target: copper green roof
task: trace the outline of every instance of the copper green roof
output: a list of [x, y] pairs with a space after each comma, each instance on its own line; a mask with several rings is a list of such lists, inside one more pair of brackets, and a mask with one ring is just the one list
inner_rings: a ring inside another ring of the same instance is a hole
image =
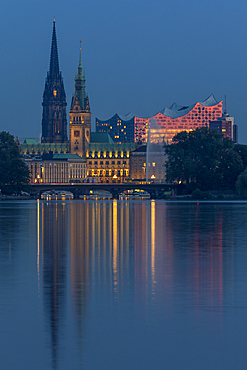
[[36, 139], [32, 138], [28, 138], [24, 140], [24, 144], [37, 144], [37, 143]]
[[23, 142], [25, 143], [20, 144], [21, 152], [23, 154], [28, 154], [26, 153], [33, 154], [38, 154], [49, 153], [50, 151], [54, 153], [68, 153], [69, 151], [69, 144], [67, 143], [27, 143]]
[[66, 153], [57, 153], [53, 154], [53, 159], [59, 159], [63, 160], [72, 159], [76, 160], [77, 159], [82, 160], [83, 158], [76, 154]]
[[114, 143], [112, 139], [108, 133], [104, 132], [91, 132], [91, 143]]

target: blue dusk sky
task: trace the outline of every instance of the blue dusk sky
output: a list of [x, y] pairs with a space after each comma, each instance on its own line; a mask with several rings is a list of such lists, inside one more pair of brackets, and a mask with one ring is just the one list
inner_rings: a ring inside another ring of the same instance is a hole
[[247, 89], [247, 4], [246, 0], [209, 0], [205, 1], [191, 0], [158, 1], [132, 0], [69, 0], [57, 1], [9, 0], [1, 3], [0, 24], [1, 46], [0, 131], [5, 130], [20, 138], [29, 137], [37, 138], [41, 135], [42, 101], [45, 79], [49, 65], [53, 18], [56, 17], [56, 23], [60, 68], [63, 76], [67, 98], [68, 112], [74, 88], [74, 78], [79, 58], [79, 41], [82, 40], [82, 61], [86, 76], [86, 87], [89, 97], [92, 114], [92, 127], [95, 128], [95, 117], [106, 119], [117, 113], [123, 115], [130, 112], [142, 117], [149, 117], [175, 102], [182, 105], [188, 105], [204, 100], [212, 93], [219, 102], [227, 94], [227, 109], [239, 127], [239, 142], [247, 145], [247, 124], [246, 111]]

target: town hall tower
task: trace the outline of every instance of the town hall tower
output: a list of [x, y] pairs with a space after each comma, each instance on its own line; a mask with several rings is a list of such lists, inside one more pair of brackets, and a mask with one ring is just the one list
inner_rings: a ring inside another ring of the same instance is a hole
[[73, 154], [77, 154], [82, 157], [85, 157], [87, 149], [89, 148], [89, 146], [91, 135], [91, 115], [89, 101], [88, 97], [85, 90], [85, 74], [83, 74], [81, 60], [81, 46], [80, 48], [80, 52], [78, 69], [78, 73], [75, 77], [75, 92], [72, 98], [71, 106], [69, 116], [70, 116], [69, 135], [69, 143], [70, 147], [69, 151]]

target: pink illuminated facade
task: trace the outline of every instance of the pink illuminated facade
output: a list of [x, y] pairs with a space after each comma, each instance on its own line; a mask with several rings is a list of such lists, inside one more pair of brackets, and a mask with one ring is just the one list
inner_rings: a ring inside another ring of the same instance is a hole
[[[162, 140], [167, 143], [171, 142], [173, 137], [178, 133], [182, 131], [188, 131], [193, 130], [199, 127], [209, 127], [209, 122], [215, 121], [219, 120], [223, 113], [223, 101], [217, 102], [213, 95], [206, 99], [206, 100], [190, 106], [181, 106], [175, 103], [174, 102], [170, 108], [166, 108], [155, 115], [153, 117], [147, 118], [134, 117], [134, 141], [136, 142], [140, 141], [147, 142], [148, 136], [148, 129], [152, 130], [152, 138], [154, 141], [158, 141]], [[157, 139], [155, 137], [157, 133]]]

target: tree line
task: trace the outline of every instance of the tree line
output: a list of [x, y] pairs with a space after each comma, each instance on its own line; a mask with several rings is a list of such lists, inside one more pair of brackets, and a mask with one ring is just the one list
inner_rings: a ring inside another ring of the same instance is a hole
[[7, 132], [3, 131], [0, 134], [0, 189], [3, 194], [10, 194], [15, 193], [19, 194], [23, 191], [29, 191], [29, 171], [27, 166], [21, 158], [20, 151], [18, 146], [13, 136]]
[[189, 132], [183, 131], [174, 136], [171, 145], [165, 145], [165, 153], [167, 156], [166, 165], [166, 181], [170, 183], [181, 183], [186, 184], [186, 188], [189, 193], [198, 188], [203, 191], [222, 190], [238, 190], [240, 195], [243, 195], [243, 178], [246, 179], [246, 197], [247, 195], [247, 170], [243, 172], [247, 167], [247, 147], [244, 145], [236, 144], [228, 138], [225, 138], [215, 130], [204, 127]]

